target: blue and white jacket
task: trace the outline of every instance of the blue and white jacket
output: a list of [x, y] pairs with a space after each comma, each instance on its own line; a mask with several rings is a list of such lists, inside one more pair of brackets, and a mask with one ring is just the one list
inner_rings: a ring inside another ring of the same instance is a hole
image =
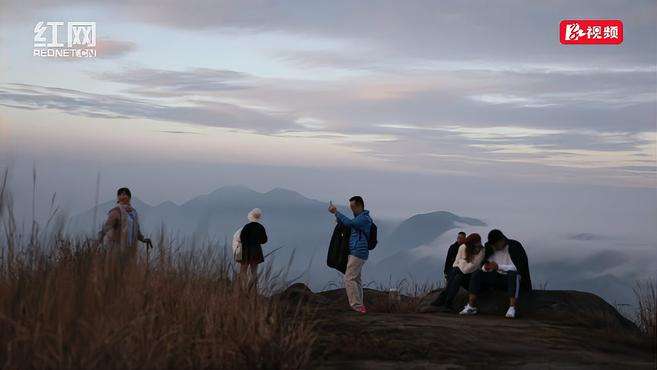
[[365, 210], [351, 219], [337, 211], [335, 214], [337, 220], [341, 223], [351, 228], [351, 233], [349, 242], [350, 254], [367, 261], [369, 254], [368, 243], [372, 221], [368, 210]]

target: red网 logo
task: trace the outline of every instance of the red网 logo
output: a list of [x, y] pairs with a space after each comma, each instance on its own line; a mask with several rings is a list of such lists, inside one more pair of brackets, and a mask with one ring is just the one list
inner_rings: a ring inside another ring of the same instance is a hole
[[39, 21], [34, 28], [34, 43], [33, 56], [46, 57], [76, 57], [81, 58], [96, 57], [96, 22], [66, 22], [66, 40], [63, 40], [61, 29], [64, 28], [65, 22], [60, 21], [54, 22], [49, 22]]
[[623, 40], [623, 23], [619, 20], [564, 20], [560, 22], [559, 32], [560, 36], [560, 42], [563, 44], [620, 44]]

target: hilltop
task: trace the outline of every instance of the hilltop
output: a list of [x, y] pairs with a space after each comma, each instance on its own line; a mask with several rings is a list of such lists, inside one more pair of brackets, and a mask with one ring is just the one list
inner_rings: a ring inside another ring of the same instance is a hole
[[[472, 317], [441, 313], [420, 313], [436, 295], [436, 291], [419, 300], [403, 296], [397, 306], [390, 306], [387, 293], [365, 288], [365, 300], [371, 312], [362, 316], [349, 310], [343, 289], [314, 293], [302, 284], [296, 284], [280, 295], [292, 307], [302, 306], [314, 310], [319, 320], [317, 331], [319, 336], [313, 356], [315, 369], [436, 369], [505, 368], [528, 369], [654, 369], [650, 348], [639, 341], [639, 332], [635, 325], [623, 317], [609, 304], [594, 294], [574, 291], [534, 291], [530, 297], [523, 300], [523, 317], [515, 320], [503, 318], [504, 298], [491, 293], [483, 299], [480, 307], [482, 314]], [[466, 297], [462, 293], [458, 299], [462, 302]]]

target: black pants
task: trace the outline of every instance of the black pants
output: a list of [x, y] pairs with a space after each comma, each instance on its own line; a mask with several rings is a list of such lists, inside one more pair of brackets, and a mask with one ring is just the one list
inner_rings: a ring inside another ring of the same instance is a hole
[[437, 299], [431, 304], [438, 305], [444, 305], [447, 307], [451, 307], [454, 299], [458, 293], [460, 286], [467, 290], [470, 282], [471, 274], [464, 274], [458, 267], [454, 267], [447, 273], [447, 284], [446, 288], [442, 291]]
[[471, 274], [473, 275], [470, 280], [469, 290], [471, 293], [476, 295], [488, 288], [492, 288], [498, 290], [506, 291], [510, 297], [518, 298], [520, 286], [520, 276], [517, 272], [513, 271], [508, 272], [505, 274], [498, 273], [497, 271], [484, 272], [483, 270], [478, 270]]

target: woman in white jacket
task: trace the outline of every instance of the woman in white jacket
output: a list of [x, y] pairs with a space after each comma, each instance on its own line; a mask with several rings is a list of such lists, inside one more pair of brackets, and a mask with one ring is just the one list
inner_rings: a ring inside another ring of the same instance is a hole
[[485, 253], [481, 242], [481, 238], [478, 234], [474, 233], [467, 236], [464, 244], [460, 245], [454, 262], [451, 269], [448, 273], [446, 290], [446, 295], [442, 295], [445, 301], [435, 303], [436, 306], [443, 306], [445, 312], [450, 312], [453, 310], [452, 303], [461, 286], [468, 286], [469, 280], [472, 273], [481, 268]]

